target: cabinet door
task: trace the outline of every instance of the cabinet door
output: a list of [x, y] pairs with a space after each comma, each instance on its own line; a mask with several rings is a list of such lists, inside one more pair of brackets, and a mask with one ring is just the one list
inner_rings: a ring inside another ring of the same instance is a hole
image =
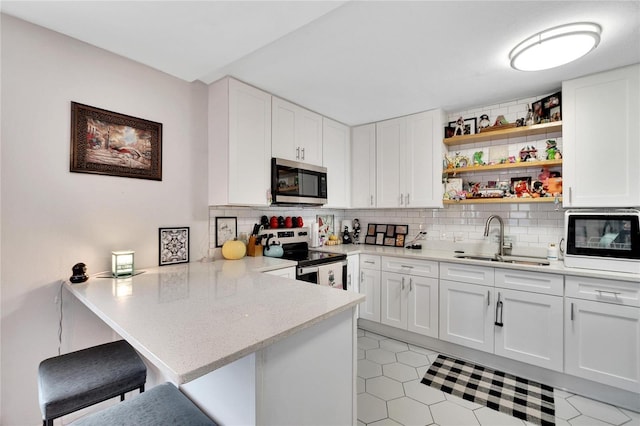
[[404, 207], [442, 207], [442, 158], [443, 153], [442, 144], [442, 114], [440, 110], [434, 110], [408, 116], [407, 121], [406, 142], [401, 161], [400, 189], [404, 194]]
[[323, 117], [323, 162], [323, 166], [327, 168], [328, 204], [324, 207], [339, 208], [348, 208], [350, 205], [350, 175], [351, 160], [350, 131], [349, 127], [335, 121]]
[[377, 207], [404, 207], [404, 194], [400, 193], [401, 152], [406, 141], [406, 118], [402, 117], [395, 119], [389, 120], [376, 123], [376, 197]]
[[352, 128], [351, 147], [351, 206], [354, 208], [361, 208], [376, 207], [376, 201], [376, 128], [375, 124], [370, 124]]
[[407, 303], [408, 285], [409, 277], [401, 274], [386, 272], [382, 272], [381, 287], [381, 323], [404, 329], [407, 329]]
[[565, 207], [615, 207], [640, 205], [640, 170], [638, 163], [640, 156], [640, 86], [640, 64], [564, 82], [562, 87], [563, 143], [563, 203]]
[[273, 97], [272, 104], [272, 146], [271, 151], [273, 157], [286, 159], [296, 161], [300, 161], [300, 153], [296, 139], [296, 114], [299, 107], [284, 100], [279, 98]]
[[380, 322], [380, 270], [361, 269], [360, 274], [360, 285], [359, 292], [367, 297], [359, 306], [359, 314], [361, 318], [373, 321]]
[[565, 298], [565, 373], [574, 375], [637, 393], [640, 392], [640, 308], [569, 298]]
[[322, 116], [306, 109], [300, 107], [296, 121], [296, 137], [300, 151], [300, 161], [320, 166], [323, 160], [323, 123]]
[[272, 275], [288, 278], [296, 280], [296, 274], [295, 267], [288, 267], [290, 268], [286, 268], [265, 272], [266, 273]]
[[347, 255], [347, 290], [352, 291], [358, 293], [359, 291], [359, 261], [359, 255], [356, 254], [352, 255]]
[[563, 372], [563, 297], [497, 288], [494, 290], [497, 294], [494, 303], [495, 315], [495, 321], [504, 325], [495, 325], [495, 354], [560, 372]]
[[493, 352], [494, 343], [493, 316], [493, 299], [494, 289], [490, 287], [444, 280], [440, 280], [440, 306], [439, 313], [440, 339], [472, 348], [488, 352]]
[[273, 97], [273, 108], [272, 121], [273, 125], [272, 136], [272, 156], [296, 161], [300, 161], [318, 165], [322, 165], [322, 116], [299, 106], [279, 98]]
[[434, 278], [430, 278], [417, 276], [409, 276], [409, 288], [407, 304], [407, 330], [438, 339], [438, 280]]
[[[271, 95], [233, 79], [223, 79], [211, 85], [209, 91], [209, 205], [248, 205], [263, 206], [267, 205], [267, 194], [270, 187], [271, 161]], [[251, 170], [251, 179], [246, 178], [247, 170]]]

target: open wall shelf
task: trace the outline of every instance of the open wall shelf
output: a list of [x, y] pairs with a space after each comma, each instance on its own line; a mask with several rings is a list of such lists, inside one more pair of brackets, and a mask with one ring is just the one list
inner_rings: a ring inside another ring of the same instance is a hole
[[537, 135], [562, 131], [562, 121], [558, 121], [529, 126], [516, 127], [500, 130], [488, 131], [470, 135], [455, 136], [453, 137], [444, 139], [443, 143], [448, 146], [451, 146], [467, 144], [518, 137], [524, 136]]

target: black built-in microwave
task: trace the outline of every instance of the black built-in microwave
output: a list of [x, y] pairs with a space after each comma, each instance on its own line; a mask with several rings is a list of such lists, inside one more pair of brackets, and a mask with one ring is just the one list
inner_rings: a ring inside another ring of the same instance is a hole
[[272, 204], [279, 205], [322, 205], [327, 203], [327, 169], [323, 167], [309, 164], [277, 158], [272, 158], [272, 169], [271, 188]]

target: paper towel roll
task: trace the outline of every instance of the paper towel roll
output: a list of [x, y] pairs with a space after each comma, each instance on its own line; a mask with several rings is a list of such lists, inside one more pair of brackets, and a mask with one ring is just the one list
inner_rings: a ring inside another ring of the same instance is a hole
[[319, 223], [315, 222], [311, 224], [310, 233], [311, 231], [311, 247], [319, 247], [320, 245], [319, 230]]

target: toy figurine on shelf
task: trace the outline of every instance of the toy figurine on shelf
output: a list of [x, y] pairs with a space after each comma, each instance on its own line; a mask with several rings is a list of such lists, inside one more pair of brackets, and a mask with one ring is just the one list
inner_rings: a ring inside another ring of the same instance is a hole
[[533, 112], [531, 108], [528, 108], [528, 111], [526, 116], [525, 123], [526, 126], [530, 126], [534, 124], [534, 121]]
[[556, 141], [554, 140], [547, 140], [546, 145], [547, 160], [554, 160], [561, 159], [562, 155], [560, 151], [558, 150]]
[[482, 151], [478, 151], [474, 153], [473, 158], [474, 158], [473, 163], [475, 165], [484, 165], [484, 163], [482, 159], [484, 152]]
[[527, 182], [523, 180], [519, 180], [521, 181], [516, 182], [514, 186], [514, 191], [516, 195], [516, 197], [521, 198], [531, 197], [530, 196], [529, 190]]
[[537, 158], [537, 150], [535, 147], [531, 146], [527, 146], [527, 147], [522, 148], [519, 153], [519, 157], [521, 162], [531, 161], [535, 161]]
[[487, 114], [483, 114], [480, 116], [479, 123], [479, 129], [482, 129], [490, 127], [491, 123]]

